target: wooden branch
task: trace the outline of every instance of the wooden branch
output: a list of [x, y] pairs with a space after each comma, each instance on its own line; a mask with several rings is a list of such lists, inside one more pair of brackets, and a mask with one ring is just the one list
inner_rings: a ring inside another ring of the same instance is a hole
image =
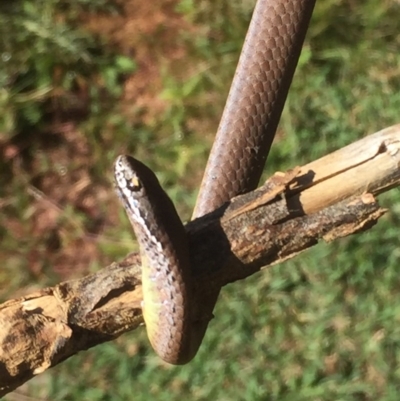
[[[233, 199], [230, 204], [208, 215], [187, 224], [193, 271], [196, 281], [195, 293], [200, 306], [210, 304], [209, 294], [215, 294], [226, 284], [246, 277], [266, 266], [282, 262], [323, 240], [329, 241], [364, 230], [372, 226], [385, 211], [375, 201], [374, 196], [399, 184], [400, 176], [400, 124], [365, 138], [318, 160], [285, 173], [277, 173], [260, 188], [250, 193]], [[0, 306], [0, 396], [11, 391], [35, 375], [81, 351], [114, 338], [127, 331], [135, 329], [142, 323], [141, 300], [140, 260], [137, 254], [131, 254], [120, 263], [115, 263], [94, 274], [78, 280], [64, 282], [52, 288], [47, 288], [23, 298], [9, 301]]]

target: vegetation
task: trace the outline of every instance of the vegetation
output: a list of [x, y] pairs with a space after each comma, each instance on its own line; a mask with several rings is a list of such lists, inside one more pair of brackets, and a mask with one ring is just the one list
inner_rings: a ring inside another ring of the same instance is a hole
[[[119, 153], [130, 153], [149, 164], [157, 173], [185, 220], [189, 217], [255, 1], [194, 2], [190, 0], [164, 0], [156, 2], [105, 0], [39, 0], [17, 0], [0, 5], [0, 152], [0, 231], [1, 245], [0, 296], [4, 300], [62, 280], [83, 275], [125, 255], [135, 247], [130, 226], [112, 190], [112, 162]], [[151, 350], [143, 329], [81, 354], [30, 381], [16, 392], [40, 399], [63, 400], [254, 400], [397, 400], [400, 387], [400, 289], [398, 227], [400, 207], [397, 188], [380, 198], [390, 212], [369, 232], [328, 245], [321, 244], [296, 259], [264, 271], [241, 283], [232, 284], [223, 290], [202, 348], [193, 362], [183, 367], [166, 366]], [[400, 6], [398, 1], [362, 0], [319, 0], [267, 167], [268, 173], [310, 161], [365, 135], [400, 121], [400, 35], [398, 29]]]

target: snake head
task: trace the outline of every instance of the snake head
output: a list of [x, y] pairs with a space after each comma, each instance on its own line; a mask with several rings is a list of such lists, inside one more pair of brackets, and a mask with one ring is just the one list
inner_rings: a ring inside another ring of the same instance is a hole
[[158, 223], [164, 226], [170, 224], [176, 220], [180, 221], [175, 209], [171, 201], [168, 196], [162, 188], [155, 174], [145, 165], [133, 157], [125, 155], [121, 155], [116, 159], [114, 167], [115, 189], [126, 210], [131, 221], [138, 223], [142, 228], [156, 221], [163, 220]]
[[149, 171], [147, 173], [152, 173], [147, 167], [137, 160], [129, 156], [121, 155], [116, 160], [114, 167], [114, 172], [116, 188], [118, 193], [126, 191], [129, 196], [140, 196], [145, 189], [144, 184], [140, 178], [140, 171], [145, 169]]
[[143, 219], [147, 209], [149, 208], [154, 188], [161, 188], [159, 183], [155, 175], [149, 168], [139, 161], [130, 156], [122, 155], [116, 159], [114, 166], [115, 189], [120, 199], [124, 205], [129, 217], [143, 224]]
[[146, 200], [152, 201], [154, 197], [157, 197], [157, 193], [164, 192], [162, 189], [158, 180], [154, 173], [145, 165], [133, 157], [125, 155], [121, 155], [116, 159], [114, 167], [115, 188], [118, 195], [124, 203], [131, 200], [136, 199], [137, 201]]

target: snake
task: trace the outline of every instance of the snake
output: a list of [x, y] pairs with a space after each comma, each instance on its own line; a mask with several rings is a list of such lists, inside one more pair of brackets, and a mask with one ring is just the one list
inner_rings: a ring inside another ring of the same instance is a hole
[[[210, 213], [238, 195], [255, 189], [260, 179], [277, 127], [298, 60], [316, 0], [258, 0], [256, 4], [231, 87], [206, 168], [193, 214], [193, 220]], [[166, 362], [178, 365], [190, 362], [200, 347], [209, 319], [199, 319], [194, 292], [194, 280], [191, 271], [187, 234], [173, 203], [161, 186], [154, 172], [144, 164], [131, 156], [121, 155], [116, 160], [114, 166], [115, 188], [118, 196], [126, 211], [138, 241], [142, 265], [143, 315], [149, 340], [156, 353]]]

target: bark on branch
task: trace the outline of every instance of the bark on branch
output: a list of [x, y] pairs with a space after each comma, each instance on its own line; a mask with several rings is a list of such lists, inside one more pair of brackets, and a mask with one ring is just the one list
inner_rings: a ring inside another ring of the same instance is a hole
[[[200, 305], [214, 302], [207, 298], [228, 283], [245, 278], [265, 267], [293, 257], [322, 240], [329, 241], [368, 229], [386, 212], [376, 202], [374, 196], [398, 185], [400, 180], [400, 124], [365, 138], [318, 160], [285, 173], [277, 173], [257, 190], [234, 199], [227, 205], [211, 214], [187, 224], [192, 262], [193, 274], [196, 278], [196, 294]], [[120, 263], [114, 263], [95, 274], [77, 280], [65, 282], [51, 288], [47, 288], [23, 298], [11, 300], [0, 306], [0, 396], [3, 396], [34, 376], [55, 365], [80, 351], [110, 340], [127, 331], [135, 329], [142, 323], [140, 261], [138, 254], [131, 254]]]

